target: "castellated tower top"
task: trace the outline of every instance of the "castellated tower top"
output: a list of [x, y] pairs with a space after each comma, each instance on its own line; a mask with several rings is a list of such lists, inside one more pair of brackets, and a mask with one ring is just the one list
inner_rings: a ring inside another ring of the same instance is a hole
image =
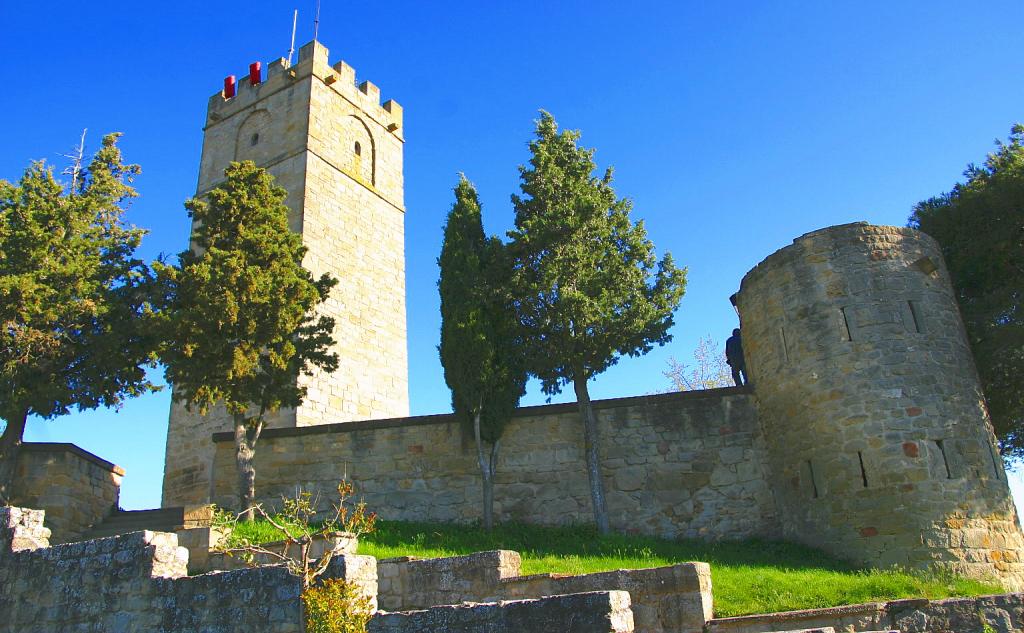
[[294, 83], [309, 77], [315, 77], [358, 108], [366, 115], [403, 142], [403, 112], [401, 106], [392, 99], [380, 104], [380, 88], [368, 80], [356, 84], [356, 70], [343, 61], [338, 61], [332, 67], [329, 62], [329, 50], [317, 41], [312, 41], [300, 48], [298, 64], [290, 68], [286, 59], [279, 58], [267, 64], [267, 77], [254, 86], [247, 77], [238, 82], [236, 95], [227, 98], [224, 89], [210, 96], [206, 126], [224, 119], [248, 107], [272, 93], [290, 86]]
[[399, 211], [405, 213], [401, 155], [404, 142], [403, 109], [392, 99], [381, 105], [379, 88], [367, 80], [356, 86], [356, 71], [342, 60], [330, 66], [328, 49], [315, 40], [300, 48], [298, 63], [290, 67], [284, 58], [270, 62], [265, 77], [257, 62], [235, 84], [233, 75], [225, 80], [225, 88], [210, 97], [204, 129], [205, 135], [197, 192], [200, 196], [222, 181], [224, 170], [231, 161], [253, 160], [257, 165], [270, 169], [290, 194], [288, 203], [294, 210], [292, 229], [302, 232], [303, 205], [299, 198], [301, 182], [288, 180], [297, 176], [296, 169], [284, 169], [280, 163], [307, 152], [348, 175]]

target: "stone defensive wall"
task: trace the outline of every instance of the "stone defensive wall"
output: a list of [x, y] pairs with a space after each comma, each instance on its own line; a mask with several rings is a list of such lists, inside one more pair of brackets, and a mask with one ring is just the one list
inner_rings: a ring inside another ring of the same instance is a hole
[[19, 452], [12, 498], [14, 505], [45, 509], [47, 527], [52, 531], [51, 542], [62, 543], [76, 540], [118, 508], [121, 481], [126, 472], [118, 466], [69, 443], [24, 443]]
[[784, 535], [869, 565], [921, 568], [937, 565], [967, 576], [998, 576], [1011, 588], [1020, 588], [1024, 575], [1024, 541], [950, 280], [936, 241], [915, 229], [856, 224], [836, 226], [806, 234], [764, 260], [744, 277], [736, 301], [740, 315], [746, 361], [755, 390]]
[[[601, 455], [611, 526], [618, 531], [664, 536], [721, 539], [776, 535], [778, 523], [765, 469], [766, 455], [750, 393], [740, 387], [595, 401], [602, 441]], [[451, 414], [264, 431], [255, 457], [257, 493], [261, 501], [276, 506], [283, 496], [293, 496], [297, 487], [329, 493], [347, 475], [369, 507], [387, 519], [468, 523], [480, 519], [482, 493], [475, 449], [472, 440]], [[495, 482], [495, 511], [497, 520], [552, 525], [592, 522], [583, 445], [583, 435], [576, 404], [521, 408], [503, 434]], [[236, 504], [236, 478], [232, 434], [216, 433], [212, 502], [228, 508]]]

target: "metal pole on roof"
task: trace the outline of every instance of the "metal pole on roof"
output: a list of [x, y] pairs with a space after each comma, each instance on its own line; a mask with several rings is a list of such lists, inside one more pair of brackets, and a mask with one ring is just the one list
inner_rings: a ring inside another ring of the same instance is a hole
[[319, 19], [320, 13], [320, 0], [317, 0], [316, 5], [316, 10], [314, 24], [314, 36], [313, 40], [316, 41], [318, 34]]
[[293, 15], [293, 27], [291, 37], [291, 44], [289, 49], [287, 62], [289, 67], [290, 67], [295, 48], [295, 40], [297, 21], [297, 16], [299, 10], [295, 9]]

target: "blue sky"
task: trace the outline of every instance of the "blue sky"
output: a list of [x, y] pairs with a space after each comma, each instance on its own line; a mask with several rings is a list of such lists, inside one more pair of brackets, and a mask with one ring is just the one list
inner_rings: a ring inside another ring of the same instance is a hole
[[[323, 0], [319, 38], [331, 51], [332, 62], [343, 59], [405, 108], [406, 236], [411, 409], [414, 414], [448, 411], [450, 402], [436, 354], [439, 326], [436, 259], [457, 173], [464, 171], [480, 190], [488, 232], [503, 234], [513, 222], [510, 201], [539, 107], [550, 110], [564, 127], [581, 129], [600, 166], [615, 165], [617, 193], [631, 197], [655, 244], [689, 268], [689, 284], [674, 327], [675, 341], [639, 359], [625, 359], [591, 384], [593, 397], [616, 397], [664, 390], [667, 357], [688, 357], [702, 334], [723, 341], [737, 321], [727, 299], [747, 269], [803, 232], [859, 219], [881, 224], [904, 224], [914, 203], [950, 188], [970, 161], [979, 162], [1014, 122], [1024, 119], [1024, 40], [1019, 35], [1024, 9], [1022, 2], [628, 2], [392, 2], [385, 5]], [[243, 75], [249, 62], [287, 55], [293, 7], [300, 10], [297, 45], [311, 40], [314, 2], [30, 3], [0, 2], [0, 108], [3, 131], [0, 178], [16, 179], [32, 158], [57, 164], [87, 127], [90, 150], [107, 131], [122, 131], [125, 158], [143, 167], [129, 221], [151, 230], [142, 249], [147, 258], [184, 249], [189, 224], [182, 203], [195, 189], [206, 101], [227, 74]], [[158, 502], [169, 397], [167, 391], [130, 402], [120, 412], [100, 411], [29, 423], [28, 440], [74, 442], [127, 469], [121, 504], [127, 508], [155, 507]], [[524, 404], [546, 400], [533, 384]]]

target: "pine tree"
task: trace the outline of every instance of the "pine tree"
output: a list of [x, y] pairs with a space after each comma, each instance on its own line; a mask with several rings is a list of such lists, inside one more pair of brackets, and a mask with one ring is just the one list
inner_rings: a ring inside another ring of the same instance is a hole
[[6, 425], [0, 439], [0, 502], [10, 502], [11, 485], [28, 415], [51, 418], [67, 414], [73, 407], [81, 410], [120, 405], [124, 399], [157, 389], [146, 378], [146, 366], [154, 366], [154, 352], [157, 342], [152, 330], [149, 294], [152, 290], [150, 270], [134, 253], [146, 231], [124, 225], [122, 218], [128, 201], [137, 195], [130, 183], [140, 171], [138, 165], [124, 165], [116, 143], [120, 134], [109, 134], [85, 170], [77, 169], [74, 183], [66, 189], [54, 177], [51, 169], [41, 162], [31, 164], [17, 184], [0, 181], [0, 416]]
[[[526, 380], [515, 335], [515, 313], [505, 286], [508, 270], [504, 244], [496, 238], [485, 239], [477, 193], [470, 182], [462, 176], [455, 190], [456, 201], [448, 215], [444, 231], [444, 242], [439, 260], [442, 327], [439, 350], [446, 381], [452, 393], [452, 405], [456, 416], [472, 429], [483, 485], [483, 525], [489, 531], [493, 526], [493, 484], [501, 435], [524, 391]], [[489, 456], [485, 456], [484, 442], [490, 445]]]
[[520, 166], [522, 196], [512, 195], [515, 212], [515, 229], [509, 233], [514, 261], [513, 286], [527, 354], [529, 371], [541, 381], [544, 393], [557, 395], [565, 384], [573, 383], [584, 428], [587, 469], [595, 520], [601, 534], [609, 530], [599, 458], [600, 438], [587, 384], [592, 377], [614, 365], [622, 355], [638, 356], [672, 339], [668, 331], [685, 288], [685, 269], [676, 268], [669, 253], [656, 263], [653, 244], [647, 239], [643, 223], [630, 220], [631, 201], [617, 198], [612, 188], [612, 169], [608, 169], [602, 178], [594, 178], [593, 150], [578, 147], [579, 132], [558, 130], [554, 117], [542, 111], [531, 147], [530, 166]]
[[191, 199], [185, 204], [194, 220], [193, 249], [180, 253], [177, 266], [156, 265], [163, 290], [164, 345], [160, 353], [176, 398], [205, 415], [214, 404], [223, 403], [233, 420], [241, 508], [251, 520], [255, 498], [255, 448], [268, 414], [285, 407], [298, 407], [307, 392], [297, 379], [315, 366], [330, 372], [338, 366], [337, 356], [330, 352], [334, 319], [315, 315], [314, 309], [325, 300], [336, 281], [326, 274], [316, 281], [301, 263], [306, 250], [299, 235], [289, 230], [285, 189], [274, 185], [272, 175], [248, 161], [231, 164], [225, 171], [225, 181], [201, 199]]
[[1009, 142], [996, 141], [996, 151], [990, 154], [982, 165], [969, 165], [965, 173], [966, 181], [955, 185], [951, 191], [921, 202], [914, 207], [909, 224], [926, 232], [939, 242], [948, 268], [973, 352], [996, 434], [1004, 457], [1024, 457], [1024, 342], [1024, 173], [1024, 124], [1012, 126]]

